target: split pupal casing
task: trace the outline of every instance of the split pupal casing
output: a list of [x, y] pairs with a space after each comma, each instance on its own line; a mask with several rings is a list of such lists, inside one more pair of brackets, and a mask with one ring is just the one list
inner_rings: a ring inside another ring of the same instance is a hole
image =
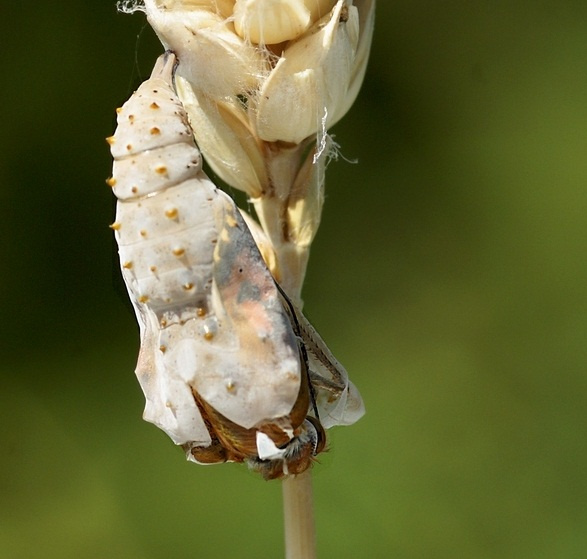
[[206, 463], [231, 460], [265, 464], [265, 477], [280, 477], [285, 472], [299, 473], [308, 467], [315, 452], [324, 446], [313, 440], [323, 438], [323, 431], [314, 437], [308, 435], [309, 382], [300, 355], [299, 345], [273, 280], [235, 203], [216, 187], [202, 171], [200, 154], [194, 143], [189, 122], [172, 86], [175, 57], [169, 52], [158, 60], [152, 75], [118, 112], [118, 128], [109, 141], [115, 161], [112, 178], [108, 180], [119, 200], [113, 229], [118, 243], [122, 271], [141, 329], [141, 347], [136, 372], [147, 400], [144, 418], [160, 427], [178, 444], [183, 445], [191, 458]]

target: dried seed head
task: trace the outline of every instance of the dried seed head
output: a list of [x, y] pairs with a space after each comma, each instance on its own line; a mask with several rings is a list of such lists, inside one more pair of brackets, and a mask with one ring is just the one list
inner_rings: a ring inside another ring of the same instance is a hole
[[176, 52], [180, 62], [176, 78], [178, 94], [188, 112], [200, 149], [214, 170], [224, 181], [256, 198], [268, 191], [267, 165], [264, 142], [300, 143], [315, 135], [323, 143], [328, 128], [343, 116], [355, 99], [365, 71], [373, 28], [374, 0], [144, 0], [145, 8], [149, 21], [165, 46]]

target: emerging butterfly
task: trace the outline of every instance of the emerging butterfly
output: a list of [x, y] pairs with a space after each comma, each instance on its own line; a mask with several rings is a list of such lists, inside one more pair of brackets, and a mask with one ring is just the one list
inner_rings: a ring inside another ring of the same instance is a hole
[[118, 243], [122, 273], [140, 325], [141, 344], [136, 373], [146, 398], [144, 418], [160, 427], [197, 463], [246, 462], [269, 480], [305, 471], [325, 445], [325, 427], [354, 423], [365, 413], [360, 395], [318, 334], [282, 292], [272, 276], [239, 209], [228, 195], [216, 188], [202, 170], [202, 161], [184, 110], [174, 91], [173, 80], [177, 59], [169, 51], [159, 58], [150, 77], [118, 111], [118, 129], [108, 140], [114, 160], [113, 175], [108, 181], [118, 199], [116, 219], [112, 226]]

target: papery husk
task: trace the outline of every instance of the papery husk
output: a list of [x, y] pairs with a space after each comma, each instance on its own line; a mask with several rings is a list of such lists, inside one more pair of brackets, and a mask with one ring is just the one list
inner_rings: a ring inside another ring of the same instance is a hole
[[277, 44], [295, 39], [308, 30], [312, 24], [329, 12], [337, 0], [236, 0], [233, 14], [235, 29], [240, 36], [255, 44], [268, 45]]
[[228, 184], [245, 192], [252, 197], [260, 197], [267, 186], [267, 177], [262, 149], [258, 141], [242, 117], [242, 112], [237, 106], [227, 103], [217, 102], [191, 87], [191, 82], [176, 76], [176, 88], [189, 117], [197, 143], [209, 164], [217, 175]]
[[318, 22], [305, 34], [286, 48], [275, 67], [263, 82], [258, 98], [254, 125], [257, 135], [265, 141], [282, 141], [296, 144], [317, 133], [325, 133], [340, 104], [344, 104], [353, 73], [355, 56], [359, 38], [359, 23], [358, 10], [347, 0], [340, 0], [331, 14]]
[[266, 54], [234, 33], [233, 26], [220, 15], [207, 9], [194, 7], [184, 10], [169, 10], [162, 1], [145, 0], [146, 13], [149, 22], [165, 47], [175, 53], [179, 61], [178, 74], [192, 83], [198, 90], [215, 99], [221, 99], [238, 96], [248, 91], [255, 90], [268, 71]]

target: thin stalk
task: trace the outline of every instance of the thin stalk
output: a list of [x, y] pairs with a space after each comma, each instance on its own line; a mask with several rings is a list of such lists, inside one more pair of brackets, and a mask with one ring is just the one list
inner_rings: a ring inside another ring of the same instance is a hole
[[287, 203], [277, 198], [266, 198], [262, 197], [253, 200], [257, 216], [275, 251], [278, 265], [278, 280], [282, 289], [286, 292], [291, 301], [300, 309], [302, 304], [301, 292], [309, 257], [309, 248], [297, 246], [284, 238], [284, 214]]
[[308, 470], [302, 474], [285, 478], [282, 483], [282, 488], [284, 512], [284, 527], [286, 559], [316, 559], [316, 539], [313, 508], [313, 496], [311, 470]]
[[[254, 200], [256, 212], [262, 227], [271, 240], [277, 259], [280, 284], [295, 305], [300, 309], [302, 305], [301, 292], [309, 256], [309, 244], [301, 245], [295, 243], [296, 236], [291, 234], [287, 211], [288, 205], [300, 167], [301, 154], [304, 147], [300, 145], [288, 148], [281, 146], [277, 148], [267, 145], [266, 160], [272, 187], [269, 195]], [[301, 474], [287, 477], [282, 481], [284, 517], [285, 559], [316, 559], [316, 537], [314, 520], [311, 470]], [[306, 182], [321, 180], [322, 174], [318, 171], [318, 175], [306, 174]]]

